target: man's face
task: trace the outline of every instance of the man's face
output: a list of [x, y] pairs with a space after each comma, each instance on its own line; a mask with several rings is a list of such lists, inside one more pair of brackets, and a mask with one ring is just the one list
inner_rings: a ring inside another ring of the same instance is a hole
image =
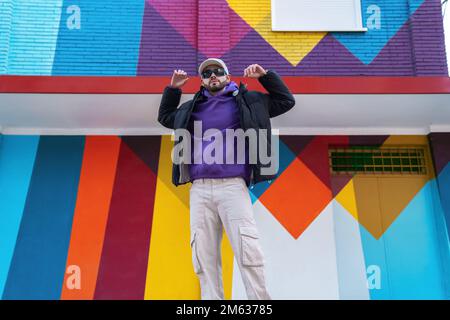
[[[218, 76], [214, 73], [212, 73], [210, 77], [206, 79], [202, 78], [202, 86], [206, 88], [209, 92], [214, 93], [215, 93], [223, 89], [230, 81], [230, 75]], [[219, 65], [211, 65], [207, 67], [202, 71], [217, 69], [222, 67]]]

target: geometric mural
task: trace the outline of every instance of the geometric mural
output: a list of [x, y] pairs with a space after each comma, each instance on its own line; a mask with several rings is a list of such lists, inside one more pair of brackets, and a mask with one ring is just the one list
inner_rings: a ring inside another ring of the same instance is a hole
[[[199, 63], [207, 57], [218, 57], [227, 61], [231, 75], [240, 75], [245, 67], [256, 62], [267, 68], [277, 70], [281, 76], [324, 75], [344, 76], [349, 75], [448, 76], [445, 50], [440, 0], [391, 0], [361, 1], [362, 21], [367, 30], [363, 32], [276, 32], [271, 30], [270, 1], [228, 0], [186, 0], [173, 2], [158, 0], [131, 0], [110, 2], [61, 0], [52, 2], [35, 2], [25, 5], [17, 1], [12, 7], [12, 0], [4, 0], [4, 6], [9, 9], [2, 13], [0, 27], [0, 74], [40, 75], [77, 75], [158, 76], [171, 74], [176, 65], [190, 74], [195, 74]], [[73, 5], [80, 7], [81, 20], [80, 29], [68, 28], [74, 12], [66, 10]], [[380, 10], [379, 28], [373, 27], [375, 7]], [[36, 25], [45, 27], [42, 33], [37, 31]], [[212, 7], [217, 14], [213, 17], [209, 13]]]
[[[171, 136], [92, 136], [0, 135], [0, 299], [199, 299], [199, 282], [192, 268], [189, 228], [189, 183], [176, 188], [172, 183]], [[279, 140], [279, 171], [274, 179], [251, 186], [249, 191], [267, 262], [267, 281], [272, 297], [278, 299], [450, 299], [450, 241], [450, 134], [432, 133], [427, 136], [417, 135], [304, 135], [282, 135]], [[0, 14], [0, 74], [37, 75], [168, 76], [176, 67], [196, 75], [198, 64], [207, 57], [219, 57], [227, 62], [231, 74], [240, 76], [247, 65], [257, 63], [284, 76], [448, 76], [444, 43], [440, 0], [361, 0], [364, 27], [373, 14], [367, 7], [374, 5], [381, 9], [381, 29], [370, 28], [365, 32], [271, 32], [270, 1], [230, 0], [135, 0], [113, 1], [62, 0], [33, 2], [4, 0]], [[404, 144], [425, 147], [428, 174], [419, 176], [370, 176], [362, 174], [332, 175], [329, 167], [328, 148], [337, 146], [355, 147], [368, 145], [383, 149]], [[225, 234], [222, 249], [224, 289], [226, 299], [245, 298], [245, 291], [229, 241]], [[67, 27], [71, 14], [67, 10], [70, 5], [79, 5], [81, 12], [81, 29]]]
[[[174, 142], [168, 136], [13, 136], [2, 136], [0, 159], [0, 190], [5, 196], [0, 199], [0, 225], [2, 248], [0, 255], [0, 293], [4, 299], [196, 299], [200, 293], [197, 279], [192, 269], [189, 242], [189, 184], [178, 187], [172, 186], [170, 152]], [[283, 136], [280, 140], [282, 170], [274, 180], [255, 193], [250, 189], [257, 222], [260, 226], [262, 241], [268, 260], [268, 280], [274, 297], [295, 298], [305, 297], [344, 298], [356, 295], [361, 298], [410, 297], [443, 297], [448, 293], [442, 271], [448, 267], [447, 235], [444, 208], [440, 206], [438, 185], [432, 170], [428, 175], [414, 178], [365, 178], [362, 174], [336, 179], [320, 167], [315, 167], [311, 157], [317, 162], [328, 161], [327, 146], [372, 144], [380, 147], [399, 144], [428, 146], [427, 136]], [[224, 288], [227, 299], [243, 296], [244, 291], [228, 240], [224, 236], [222, 247]], [[390, 282], [388, 287], [369, 292], [362, 286], [369, 266], [376, 264], [382, 271], [380, 280]], [[318, 269], [325, 262], [328, 281], [322, 290], [304, 292], [296, 281], [316, 287], [321, 281]], [[407, 274], [400, 271], [402, 260], [395, 260], [398, 255], [410, 263]], [[413, 292], [405, 288], [412, 277], [420, 280]], [[73, 289], [74, 277], [81, 274], [82, 289]], [[413, 242], [418, 255], [408, 249]], [[283, 273], [291, 275], [284, 280]]]
[[271, 15], [271, 0], [257, 1], [259, 2], [244, 0], [228, 0], [227, 2], [234, 11], [265, 40], [287, 60], [295, 67], [316, 45], [326, 34], [325, 32], [275, 32], [271, 31], [272, 26]]

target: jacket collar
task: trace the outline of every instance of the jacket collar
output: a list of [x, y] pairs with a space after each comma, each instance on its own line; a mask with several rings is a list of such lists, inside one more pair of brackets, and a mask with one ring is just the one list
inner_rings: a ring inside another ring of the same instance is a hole
[[246, 92], [248, 91], [247, 89], [247, 85], [241, 82], [243, 81], [240, 81], [240, 82], [239, 89], [239, 93], [241, 93], [241, 94]]

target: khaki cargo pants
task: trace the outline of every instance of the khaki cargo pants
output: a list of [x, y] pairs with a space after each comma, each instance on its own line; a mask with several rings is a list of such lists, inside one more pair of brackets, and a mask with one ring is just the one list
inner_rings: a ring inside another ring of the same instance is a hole
[[221, 246], [223, 227], [231, 243], [235, 258], [239, 267], [248, 298], [252, 300], [261, 299], [267, 300], [271, 298], [267, 291], [264, 272], [264, 256], [259, 241], [259, 236], [253, 214], [251, 199], [244, 179], [240, 177], [233, 178], [197, 179], [193, 181], [190, 191], [190, 218], [191, 236], [190, 241], [194, 270], [200, 280], [201, 294], [201, 299], [224, 299], [222, 275]]

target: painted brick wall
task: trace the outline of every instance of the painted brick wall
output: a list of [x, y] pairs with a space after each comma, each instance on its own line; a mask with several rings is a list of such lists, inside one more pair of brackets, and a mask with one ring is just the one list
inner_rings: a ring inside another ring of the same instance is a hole
[[[107, 1], [79, 0], [64, 0], [63, 9], [53, 67], [53, 74], [58, 75], [135, 75], [140, 43], [144, 2], [140, 0], [111, 0]], [[73, 5], [79, 6], [81, 15], [80, 29], [71, 29], [67, 27], [67, 19], [70, 19], [71, 12], [67, 13], [66, 8]]]
[[[182, 68], [190, 74], [196, 74], [198, 64], [207, 56], [222, 57], [228, 64], [232, 74], [241, 75], [244, 68], [250, 64], [257, 63], [276, 70], [283, 75], [299, 75], [349, 76], [356, 75], [409, 76], [448, 75], [445, 52], [440, 0], [361, 0], [364, 25], [373, 13], [367, 10], [375, 5], [381, 11], [381, 28], [361, 33], [341, 32], [319, 33], [271, 32], [270, 0], [121, 0], [102, 1], [98, 0], [1, 0], [0, 41], [0, 74], [107, 75], [170, 75], [175, 68]], [[70, 30], [66, 24], [70, 15], [66, 9], [71, 5], [77, 5], [81, 10], [81, 30]]]
[[428, 1], [424, 6], [411, 17], [410, 25], [411, 39], [414, 57], [414, 70], [416, 75], [430, 75], [439, 74], [443, 67], [447, 66], [444, 33], [442, 19], [440, 0]]
[[[184, 41], [177, 41], [174, 47], [166, 46], [165, 57], [182, 57], [182, 60], [171, 59], [166, 62], [164, 57], [153, 60], [151, 55], [141, 56], [140, 63], [146, 65], [138, 71], [143, 75], [152, 75], [156, 71], [168, 75], [175, 66], [185, 69], [189, 73], [195, 72], [198, 63], [206, 56], [220, 56], [228, 63], [231, 73], [240, 75], [242, 71], [248, 64], [259, 63], [269, 68], [274, 68], [283, 75], [398, 75], [402, 76], [439, 75], [448, 75], [447, 71], [440, 4], [439, 0], [394, 0], [362, 1], [365, 26], [370, 14], [366, 9], [375, 3], [381, 10], [381, 30], [370, 30], [365, 33], [334, 32], [326, 35], [318, 42], [316, 34], [309, 34], [299, 39], [295, 33], [278, 32], [276, 36], [270, 30], [270, 9], [265, 9], [271, 2], [250, 0], [232, 1], [215, 1], [193, 0], [182, 2], [193, 9], [197, 1], [198, 19], [197, 31], [192, 24], [196, 21], [178, 13], [171, 15], [167, 2], [150, 0], [143, 22], [150, 28], [154, 16], [150, 7], [154, 7], [163, 15], [163, 21], [157, 25], [168, 23], [163, 34], [168, 38], [172, 37], [173, 32], [182, 33], [188, 40], [192, 32], [198, 32], [197, 40], [197, 65], [192, 62], [190, 58], [194, 52], [190, 51], [188, 55], [182, 54]], [[180, 16], [190, 21], [184, 28], [173, 22], [176, 16]], [[285, 57], [298, 54], [304, 52], [304, 57], [296, 64]], [[154, 35], [148, 39], [143, 35], [141, 43], [156, 45]], [[196, 42], [187, 40], [192, 46]]]
[[7, 57], [3, 65], [0, 69], [9, 74], [47, 75], [51, 74], [58, 32], [62, 1], [60, 0], [5, 0], [3, 5], [10, 9], [11, 18], [7, 19], [9, 26], [2, 20], [0, 22], [0, 29], [8, 29], [8, 39], [5, 39], [0, 42], [3, 52], [7, 47]]
[[198, 56], [201, 56], [197, 49], [198, 19], [198, 13], [197, 0], [170, 1], [162, 0], [146, 1], [143, 19], [142, 33], [139, 56], [139, 61], [137, 75], [170, 75], [176, 67], [182, 68], [190, 74], [195, 73]]
[[0, 74], [7, 74], [8, 57], [9, 45], [9, 40], [11, 28], [12, 12], [13, 6], [12, 1], [0, 0]]

